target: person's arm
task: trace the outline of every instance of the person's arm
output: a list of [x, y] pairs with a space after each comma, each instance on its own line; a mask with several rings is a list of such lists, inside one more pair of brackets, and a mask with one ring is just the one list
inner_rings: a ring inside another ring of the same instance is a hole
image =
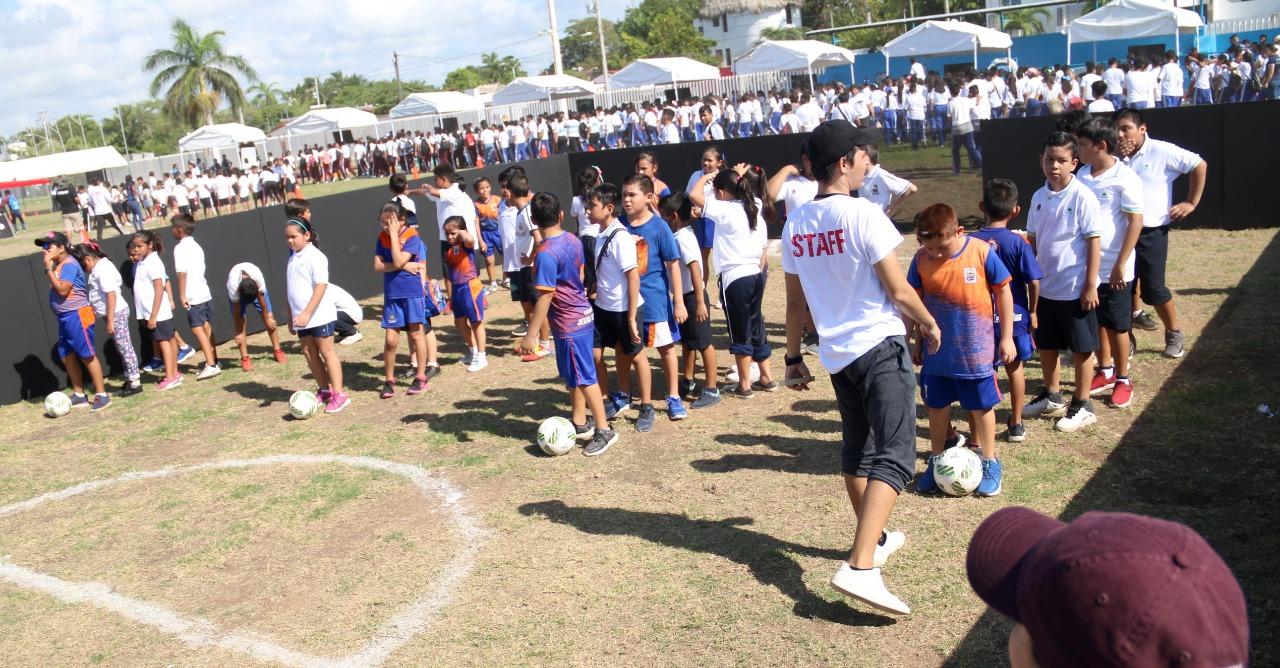
[[1033, 330], [1038, 328], [1037, 308], [1040, 291], [1040, 280], [1036, 279], [1027, 283], [1028, 295], [1028, 308], [1030, 321], [1029, 326]]
[[637, 316], [638, 303], [640, 298], [640, 279], [638, 268], [633, 268], [625, 272], [627, 283], [628, 305], [627, 309], [628, 321], [631, 337], [633, 343], [639, 343], [641, 339], [638, 325], [636, 320]]
[[688, 193], [689, 199], [692, 205], [700, 208], [704, 208], [706, 203], [705, 184], [710, 180], [714, 178], [717, 172], [704, 173], [695, 183]]
[[913, 183], [909, 183], [907, 189], [900, 195], [892, 198], [888, 209], [885, 214], [891, 219], [905, 201], [918, 192], [918, 188]]
[[[272, 312], [268, 307], [264, 291], [260, 290], [256, 299], [259, 305], [261, 313], [263, 317], [264, 323], [269, 330], [275, 329], [277, 326]], [[239, 309], [235, 309], [235, 313], [239, 314]], [[286, 310], [288, 308], [286, 299]]]
[[874, 265], [875, 271], [887, 295], [903, 315], [920, 328], [921, 334], [928, 339], [928, 353], [936, 353], [941, 344], [941, 331], [931, 314], [927, 311], [915, 289], [908, 283], [899, 264], [895, 253], [889, 253]]
[[156, 278], [152, 280], [154, 294], [153, 301], [150, 312], [151, 314], [147, 321], [149, 329], [155, 329], [157, 320], [157, 315], [160, 309], [167, 290], [164, 280], [160, 278]]
[[1089, 311], [1095, 309], [1099, 302], [1097, 290], [1097, 277], [1100, 264], [1100, 236], [1090, 236], [1085, 239], [1087, 257], [1085, 282], [1080, 297], [1081, 306], [1084, 311]]
[[106, 315], [106, 329], [109, 336], [114, 336], [115, 332], [115, 316], [117, 299], [115, 290], [110, 290], [106, 295], [107, 314]]
[[189, 303], [186, 294], [186, 271], [176, 271], [178, 286], [178, 294], [180, 298], [180, 302], [185, 310], [189, 308]]
[[707, 309], [705, 296], [705, 286], [702, 275], [701, 261], [695, 260], [688, 264], [695, 301], [695, 311], [694, 316], [697, 322], [704, 322], [708, 320], [709, 316]]
[[769, 179], [766, 185], [766, 194], [769, 202], [774, 202], [779, 201], [781, 189], [787, 180], [792, 177], [800, 174], [800, 170], [794, 165], [786, 165], [779, 169], [774, 176]]
[[680, 259], [677, 251], [677, 258], [666, 262], [669, 277], [674, 313], [677, 324], [682, 324], [687, 320], [688, 316], [687, 310], [683, 303], [683, 290], [682, 279], [680, 271]]
[[1124, 288], [1125, 281], [1124, 276], [1124, 270], [1130, 256], [1134, 251], [1143, 226], [1143, 217], [1142, 213], [1126, 212], [1127, 226], [1124, 233], [1124, 242], [1109, 277], [1109, 283], [1112, 288], [1118, 290]]
[[1208, 166], [1206, 161], [1202, 159], [1190, 173], [1187, 197], [1184, 201], [1172, 206], [1169, 211], [1171, 221], [1183, 220], [1197, 208], [1202, 196], [1206, 180]]
[[46, 274], [50, 280], [52, 288], [62, 297], [66, 297], [72, 289], [72, 282], [63, 281], [58, 274], [58, 269], [57, 265], [51, 262], [46, 262]]
[[540, 345], [538, 339], [539, 333], [548, 316], [550, 306], [555, 292], [542, 289], [536, 301], [531, 315], [527, 333], [521, 340], [518, 353], [529, 354], [536, 352]]
[[1009, 281], [1005, 282], [996, 289], [996, 308], [999, 319], [999, 353], [1001, 361], [1006, 364], [1013, 362], [1018, 357], [1012, 334], [1014, 305]]

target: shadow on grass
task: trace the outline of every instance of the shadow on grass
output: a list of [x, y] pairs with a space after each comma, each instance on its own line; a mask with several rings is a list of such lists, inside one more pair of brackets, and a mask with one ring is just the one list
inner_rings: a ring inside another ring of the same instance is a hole
[[515, 439], [526, 443], [536, 437], [538, 420], [532, 416], [563, 415], [563, 391], [560, 387], [543, 390], [517, 388], [492, 388], [482, 392], [484, 399], [463, 400], [454, 403], [451, 411], [447, 408], [435, 413], [422, 413], [406, 415], [400, 420], [405, 424], [424, 422], [431, 431], [450, 434], [460, 441], [467, 442], [477, 440], [478, 436], [488, 435]]
[[[1183, 522], [1202, 534], [1222, 555], [1241, 583], [1248, 603], [1252, 637], [1252, 665], [1278, 665], [1280, 658], [1280, 582], [1274, 571], [1275, 554], [1280, 553], [1280, 506], [1275, 502], [1274, 481], [1280, 472], [1280, 420], [1268, 419], [1256, 413], [1258, 403], [1280, 401], [1280, 359], [1274, 351], [1280, 315], [1275, 296], [1280, 290], [1280, 235], [1276, 236], [1208, 323], [1185, 358], [1127, 432], [1094, 477], [1072, 499], [1060, 517], [1066, 521], [1092, 510], [1135, 512]], [[1004, 664], [1009, 622], [988, 610], [947, 661], [947, 666], [983, 666]]]
[[286, 403], [293, 392], [284, 388], [271, 386], [255, 381], [242, 381], [225, 385], [224, 389], [229, 392], [235, 393], [245, 398], [259, 401], [259, 407], [266, 407], [276, 403]]
[[719, 520], [698, 520], [675, 514], [635, 511], [616, 508], [570, 507], [558, 499], [524, 504], [519, 509], [523, 515], [543, 517], [553, 522], [568, 525], [588, 534], [635, 536], [662, 546], [711, 554], [747, 567], [758, 582], [776, 588], [795, 602], [794, 613], [799, 617], [824, 620], [852, 626], [884, 626], [894, 623], [891, 618], [854, 609], [842, 601], [828, 601], [811, 591], [803, 582], [803, 569], [788, 553], [831, 560], [833, 567], [847, 557], [847, 551], [815, 548], [786, 541], [742, 527], [753, 523], [753, 519], [744, 517]]

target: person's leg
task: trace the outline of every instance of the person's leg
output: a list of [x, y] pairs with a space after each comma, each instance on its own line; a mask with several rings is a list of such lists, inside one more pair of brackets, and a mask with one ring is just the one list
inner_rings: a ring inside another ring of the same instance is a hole
[[960, 151], [961, 145], [964, 141], [961, 135], [953, 135], [952, 139], [951, 156], [952, 158], [953, 174], [959, 174], [961, 170], [960, 159]]
[[[1099, 346], [1096, 354], [1097, 362], [1096, 366], [1099, 371], [1113, 369], [1112, 357], [1113, 355], [1113, 346], [1115, 346], [1116, 332], [1106, 327], [1100, 327]], [[1127, 335], [1124, 342], [1127, 348]], [[1118, 355], [1118, 345], [1116, 354]]]
[[74, 394], [79, 395], [84, 395], [83, 369], [80, 366], [80, 358], [73, 352], [69, 352], [62, 357], [63, 364], [68, 376], [70, 384]]
[[399, 338], [399, 330], [395, 329], [385, 329], [384, 352], [383, 351], [384, 362], [384, 380], [394, 385], [395, 381], [395, 370]]
[[211, 333], [211, 328], [207, 321], [198, 325], [192, 324], [191, 328], [205, 360], [205, 366], [210, 367], [217, 365], [216, 353], [212, 342]]
[[928, 408], [929, 436], [931, 451], [932, 455], [939, 455], [944, 451], [947, 438], [951, 428], [951, 410], [949, 406], [941, 408]]
[[1073, 353], [1073, 359], [1075, 375], [1075, 387], [1073, 395], [1075, 401], [1086, 401], [1089, 396], [1089, 380], [1093, 377], [1094, 365], [1093, 356], [1091, 352], [1089, 353]]
[[[1103, 348], [1108, 348], [1114, 359], [1116, 376], [1122, 378], [1129, 378], [1129, 351], [1130, 347], [1128, 331], [1123, 332], [1107, 329], [1105, 337], [1100, 338], [1100, 353]], [[1103, 363], [1101, 353], [1098, 360], [1100, 365], [1110, 366], [1110, 359]]]
[[996, 426], [994, 409], [990, 409], [969, 411], [972, 434], [980, 448], [982, 459], [988, 460], [997, 459], [997, 451], [995, 443], [995, 436]]
[[1055, 394], [1060, 392], [1060, 377], [1061, 371], [1059, 363], [1059, 352], [1057, 348], [1049, 349], [1043, 348], [1039, 350], [1039, 355], [1041, 362], [1044, 385], [1050, 392]]
[[593, 348], [593, 361], [596, 368], [598, 387], [603, 396], [608, 396], [608, 371], [603, 358], [604, 349], [598, 346]]
[[323, 358], [317, 346], [317, 338], [313, 336], [302, 336], [300, 342], [303, 354], [313, 377], [319, 388], [332, 390], [331, 380], [327, 372]]
[[709, 345], [701, 351], [704, 375], [704, 383], [705, 389], [712, 390], [716, 390], [718, 382], [718, 370], [717, 365], [716, 350], [713, 345]]
[[133, 346], [129, 324], [129, 312], [127, 308], [119, 311], [115, 314], [115, 332], [112, 337], [120, 354], [125, 367], [126, 377], [130, 382], [135, 383], [139, 381], [140, 375], [138, 356]]
[[159, 348], [163, 362], [165, 372], [164, 377], [167, 380], [177, 378], [179, 374], [177, 366], [177, 347], [176, 338], [163, 341], [156, 340], [156, 346]]
[[680, 397], [679, 384], [680, 377], [678, 357], [673, 343], [658, 348], [660, 360], [667, 383], [667, 391], [666, 396], [671, 397]]
[[696, 370], [696, 351], [689, 348], [682, 348], [681, 357], [682, 374], [683, 380], [687, 384], [693, 384]]
[[472, 329], [469, 320], [464, 316], [455, 317], [455, 327], [458, 331], [463, 344], [467, 347], [468, 351], [474, 350], [475, 346]]
[[632, 383], [631, 385], [633, 367], [637, 366], [635, 362], [635, 357], [625, 354], [620, 346], [615, 348], [615, 369], [618, 380], [618, 392], [624, 395], [632, 396]]
[[476, 353], [484, 355], [486, 351], [486, 331], [483, 321], [469, 322], [472, 333], [473, 343]]
[[[599, 430], [608, 430], [609, 426], [606, 415], [604, 403], [604, 395], [601, 387], [597, 384], [577, 388], [578, 392], [585, 398], [585, 407], [591, 411], [595, 426]], [[582, 418], [585, 422], [585, 413]]]
[[[582, 387], [574, 387], [570, 389], [571, 407], [571, 420], [574, 425], [582, 425], [586, 424], [586, 413], [588, 400]], [[607, 429], [607, 421], [605, 427]], [[604, 413], [602, 408], [601, 413]]]
[[650, 365], [644, 350], [641, 350], [631, 361], [634, 365], [636, 380], [639, 392], [640, 404], [647, 405], [652, 403], [652, 398], [651, 394], [652, 386], [652, 374]]
[[976, 131], [966, 136], [966, 150], [967, 150], [971, 168], [976, 169], [981, 169], [982, 165], [982, 160], [980, 144], [980, 134]]
[[1025, 372], [1023, 363], [1019, 359], [1004, 366], [1009, 381], [1011, 414], [1009, 424], [1022, 424], [1022, 411], [1026, 401]]

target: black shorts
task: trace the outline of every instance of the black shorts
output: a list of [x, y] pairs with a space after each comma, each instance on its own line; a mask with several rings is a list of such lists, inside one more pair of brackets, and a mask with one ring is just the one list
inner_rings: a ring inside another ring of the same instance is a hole
[[642, 352], [644, 347], [642, 342], [636, 342], [632, 340], [626, 312], [617, 312], [605, 310], [593, 305], [595, 334], [593, 343], [594, 347], [599, 349], [612, 348], [625, 355], [634, 356]]
[[208, 197], [200, 198], [200, 202], [201, 206], [204, 210], [208, 210], [213, 209], [213, 200]]
[[162, 321], [157, 321], [154, 329], [150, 330], [152, 334], [153, 339], [158, 342], [169, 341], [175, 338], [173, 319], [172, 318]]
[[1037, 305], [1037, 316], [1038, 326], [1034, 333], [1034, 340], [1037, 348], [1041, 350], [1061, 350], [1066, 349], [1076, 353], [1093, 353], [1099, 348], [1097, 309], [1085, 312], [1081, 307], [1079, 300], [1053, 300], [1040, 296]]
[[[681, 337], [680, 342], [684, 350], [697, 351], [703, 351], [712, 344], [712, 330], [710, 317], [704, 321], [698, 322], [695, 317], [697, 305], [694, 292], [692, 291], [683, 294], [683, 302], [687, 312], [687, 318], [679, 327]], [[704, 306], [710, 315], [710, 309], [709, 298], [704, 290]]]
[[900, 492], [914, 477], [916, 458], [916, 380], [905, 337], [894, 336], [886, 339], [831, 376], [841, 418], [843, 442], [841, 457], [842, 472], [846, 475], [882, 481]]
[[1135, 246], [1135, 269], [1137, 281], [1140, 285], [1140, 293], [1143, 301], [1153, 306], [1159, 306], [1172, 300], [1172, 293], [1165, 284], [1168, 249], [1168, 224], [1160, 227], [1150, 228], [1143, 228]]
[[1113, 290], [1109, 284], [1103, 284], [1098, 287], [1099, 304], [1096, 310], [1097, 314], [1097, 321], [1099, 326], [1117, 332], [1126, 332], [1131, 329], [1132, 311], [1132, 285], [1126, 283], [1122, 290]]
[[206, 323], [211, 321], [212, 315], [211, 301], [198, 304], [191, 304], [187, 310], [187, 314], [191, 328], [197, 328], [201, 327]]
[[525, 267], [517, 272], [509, 272], [505, 275], [509, 278], [512, 302], [534, 303], [537, 299], [531, 267]]
[[762, 311], [762, 303], [767, 277], [764, 272], [738, 278], [728, 285], [721, 284], [721, 303], [726, 315], [726, 321], [731, 341], [730, 352], [736, 356], [749, 356], [755, 361], [760, 362], [769, 358], [771, 351], [768, 343]]

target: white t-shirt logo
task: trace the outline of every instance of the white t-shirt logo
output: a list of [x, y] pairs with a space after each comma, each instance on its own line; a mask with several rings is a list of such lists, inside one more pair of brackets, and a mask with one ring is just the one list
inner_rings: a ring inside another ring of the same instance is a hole
[[964, 267], [964, 282], [967, 284], [977, 284], [977, 273], [976, 268], [970, 267]]

